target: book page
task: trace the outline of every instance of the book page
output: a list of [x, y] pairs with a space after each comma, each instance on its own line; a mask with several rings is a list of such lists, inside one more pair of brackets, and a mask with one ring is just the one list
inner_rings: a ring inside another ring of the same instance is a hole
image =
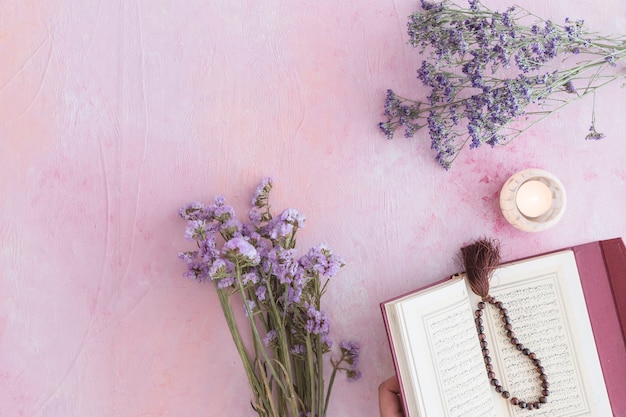
[[473, 319], [473, 314], [464, 281], [457, 278], [453, 283], [431, 289], [425, 292], [397, 301], [392, 305], [386, 305], [387, 310], [392, 309], [396, 329], [392, 334], [398, 369], [405, 393], [408, 415], [412, 417], [421, 416], [464, 417], [494, 417], [498, 415], [493, 407], [489, 385]]
[[[503, 267], [495, 272], [491, 282], [491, 294], [505, 304], [517, 339], [539, 357], [550, 382], [548, 401], [541, 409], [532, 411], [533, 417], [598, 416], [612, 415], [581, 287], [575, 260], [572, 251], [565, 251]], [[537, 370], [527, 356], [523, 355], [510, 341], [503, 327], [499, 310], [493, 306], [488, 306], [486, 312], [488, 317], [486, 329], [497, 377], [505, 388], [514, 396], [526, 401], [534, 402], [542, 395]], [[530, 412], [511, 405], [509, 401], [499, 398], [508, 407], [508, 416], [525, 416]]]

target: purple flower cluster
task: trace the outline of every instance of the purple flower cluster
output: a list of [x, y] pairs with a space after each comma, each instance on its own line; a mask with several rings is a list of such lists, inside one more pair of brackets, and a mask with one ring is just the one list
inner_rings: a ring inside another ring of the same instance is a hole
[[[410, 44], [427, 57], [417, 70], [417, 77], [429, 91], [424, 100], [417, 101], [400, 97], [391, 89], [387, 91], [384, 109], [387, 121], [379, 123], [379, 127], [388, 139], [392, 139], [397, 129], [403, 129], [405, 137], [410, 138], [422, 129], [427, 129], [438, 163], [447, 170], [466, 144], [475, 149], [485, 143], [493, 147], [513, 139], [537, 121], [564, 106], [568, 101], [581, 99], [611, 81], [626, 75], [622, 73], [612, 77], [600, 74], [605, 66], [613, 66], [626, 56], [626, 44], [623, 37], [614, 38], [602, 37], [584, 31], [582, 20], [573, 21], [566, 19], [564, 25], [558, 25], [549, 20], [543, 21], [520, 7], [511, 7], [502, 13], [489, 10], [477, 0], [469, 0], [470, 12], [448, 1], [438, 3], [422, 0], [422, 11], [412, 13], [407, 24]], [[587, 59], [577, 59], [571, 68], [541, 71], [545, 65], [556, 57], [584, 54]], [[525, 126], [515, 122], [523, 118], [531, 123]], [[574, 83], [582, 84], [585, 88], [579, 92]], [[562, 98], [563, 93], [570, 93], [566, 98]], [[556, 100], [549, 99], [556, 94]]]
[[269, 346], [270, 343], [276, 339], [277, 335], [277, 333], [275, 329], [272, 329], [266, 333], [266, 335], [263, 340], [265, 346]]
[[[229, 298], [236, 294], [241, 294], [244, 311], [252, 326], [259, 325], [263, 330], [257, 332], [259, 336], [255, 350], [262, 346], [273, 351], [276, 357], [281, 358], [281, 349], [287, 352], [294, 368], [309, 366], [311, 362], [306, 358], [311, 352], [315, 355], [329, 353], [333, 344], [329, 334], [329, 321], [327, 315], [320, 309], [321, 299], [329, 279], [335, 277], [344, 264], [343, 260], [332, 252], [327, 245], [319, 244], [300, 257], [295, 246], [297, 231], [305, 225], [305, 216], [293, 208], [287, 209], [274, 218], [269, 209], [269, 197], [273, 183], [270, 177], [262, 180], [254, 192], [247, 222], [239, 222], [231, 206], [226, 205], [224, 197], [216, 196], [212, 204], [190, 203], [179, 210], [178, 215], [186, 221], [185, 238], [196, 243], [197, 249], [178, 253], [179, 258], [187, 264], [186, 277], [202, 282], [212, 282], [218, 290]], [[355, 379], [358, 373], [357, 366], [358, 348], [345, 351], [342, 344], [342, 363], [347, 363], [348, 367], [344, 369], [350, 379]]]
[[317, 310], [315, 306], [311, 304], [305, 303], [307, 318], [304, 328], [308, 333], [319, 334], [328, 334], [329, 328], [327, 319], [325, 313], [321, 311]]
[[234, 262], [240, 260], [253, 266], [258, 264], [260, 261], [260, 257], [255, 247], [247, 240], [242, 236], [235, 235], [237, 236], [225, 242], [223, 249], [224, 255]]
[[343, 260], [338, 256], [333, 254], [330, 248], [324, 244], [319, 245], [310, 249], [307, 254], [300, 258], [300, 264], [304, 270], [311, 274], [318, 274], [330, 278], [336, 275], [345, 264]]
[[[187, 263], [188, 269], [185, 276], [202, 281], [219, 281], [219, 288], [234, 287], [237, 282], [235, 275], [239, 270], [241, 285], [254, 285], [260, 301], [264, 301], [267, 282], [260, 282], [259, 275], [277, 278], [281, 284], [290, 284], [301, 285], [306, 280], [304, 268], [300, 266], [296, 250], [293, 246], [297, 229], [304, 226], [304, 216], [294, 209], [286, 209], [278, 218], [270, 218], [268, 199], [273, 180], [266, 178], [259, 185], [252, 200], [253, 207], [248, 214], [249, 222], [244, 224], [236, 219], [233, 208], [225, 204], [224, 196], [216, 196], [213, 204], [207, 205], [197, 202], [190, 203], [179, 210], [179, 217], [187, 221], [185, 232], [185, 238], [196, 242], [198, 250], [179, 253], [179, 258]], [[218, 240], [224, 241], [220, 250], [217, 246]]]
[[348, 381], [355, 381], [361, 378], [361, 373], [358, 369], [360, 350], [360, 345], [355, 342], [348, 341], [346, 342], [341, 342], [340, 347], [344, 360], [347, 367], [346, 371], [348, 376]]
[[602, 133], [596, 131], [594, 122], [592, 123], [589, 129], [589, 133], [587, 134], [585, 139], [588, 140], [599, 140], [604, 138], [606, 136]]

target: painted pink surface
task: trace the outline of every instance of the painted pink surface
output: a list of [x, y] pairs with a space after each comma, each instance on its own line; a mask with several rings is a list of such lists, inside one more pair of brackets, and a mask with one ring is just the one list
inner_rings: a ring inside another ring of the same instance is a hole
[[[212, 289], [181, 278], [184, 267], [175, 254], [189, 247], [175, 211], [186, 202], [222, 194], [244, 214], [253, 188], [264, 175], [275, 179], [274, 208], [295, 207], [308, 216], [298, 244], [304, 249], [324, 241], [349, 263], [333, 284], [325, 300], [335, 339], [348, 338], [362, 342], [363, 379], [355, 383], [337, 382], [331, 407], [333, 416], [377, 416], [377, 385], [394, 371], [378, 305], [381, 301], [457, 271], [459, 248], [467, 241], [485, 235], [502, 239], [506, 260], [598, 239], [626, 235], [626, 164], [624, 91], [615, 85], [596, 96], [596, 124], [608, 138], [596, 143], [583, 140], [590, 123], [591, 100], [576, 103], [503, 149], [481, 149], [463, 154], [448, 173], [433, 163], [427, 138], [385, 140], [377, 128], [387, 87], [416, 97], [421, 89], [414, 75], [419, 59], [406, 43], [405, 19], [417, 6], [417, 1], [198, 1], [140, 1], [36, 0], [24, 5], [0, 0], [0, 140], [0, 345], [0, 416], [253, 416], [244, 376]], [[558, 176], [568, 191], [567, 213], [555, 227], [537, 235], [518, 231], [505, 222], [498, 209], [498, 191], [510, 174], [528, 167], [542, 168]], [[609, 33], [622, 31], [626, 24], [626, 2], [608, 0], [599, 7], [581, 0], [541, 3], [525, 0], [518, 2], [540, 15], [558, 20], [583, 17], [589, 27]], [[501, 10], [510, 3], [494, 0], [486, 3]]]

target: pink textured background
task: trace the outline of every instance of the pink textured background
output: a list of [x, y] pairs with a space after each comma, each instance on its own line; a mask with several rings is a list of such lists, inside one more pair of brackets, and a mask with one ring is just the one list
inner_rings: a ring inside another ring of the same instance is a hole
[[[211, 287], [185, 280], [176, 253], [189, 247], [175, 211], [185, 203], [222, 194], [244, 214], [253, 188], [264, 175], [275, 179], [274, 209], [295, 207], [308, 216], [298, 244], [303, 250], [317, 243], [327, 242], [349, 264], [332, 284], [325, 301], [335, 339], [347, 338], [361, 341], [363, 378], [357, 383], [337, 382], [331, 407], [332, 416], [377, 416], [377, 384], [394, 372], [379, 308], [379, 302], [457, 271], [459, 247], [471, 239], [485, 235], [502, 239], [506, 260], [597, 239], [626, 235], [626, 130], [624, 90], [617, 84], [596, 95], [596, 126], [608, 136], [601, 142], [584, 141], [591, 118], [591, 99], [572, 105], [505, 148], [464, 152], [449, 173], [434, 164], [427, 137], [386, 141], [377, 128], [387, 87], [417, 98], [421, 88], [414, 75], [419, 59], [406, 42], [405, 19], [417, 6], [417, 0], [309, 1], [190, 0], [182, 1], [0, 0], [0, 11], [0, 298], [0, 417], [137, 416], [252, 416], [245, 377]], [[569, 195], [565, 216], [553, 229], [536, 234], [520, 232], [508, 225], [498, 211], [498, 191], [510, 174], [530, 166], [546, 169], [561, 179]], [[588, 27], [612, 34], [626, 28], [626, 2], [607, 0], [600, 7], [589, 1], [538, 2], [523, 0], [518, 3], [546, 18], [584, 18]], [[493, 0], [486, 3], [503, 11], [511, 3]]]

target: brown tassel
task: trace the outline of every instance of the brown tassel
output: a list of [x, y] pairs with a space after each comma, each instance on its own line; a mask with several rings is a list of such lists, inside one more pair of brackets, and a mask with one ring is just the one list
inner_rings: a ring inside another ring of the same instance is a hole
[[500, 264], [500, 253], [499, 242], [493, 239], [484, 238], [464, 247], [461, 249], [463, 262], [464, 263], [467, 276], [472, 291], [484, 299], [489, 298], [489, 281], [494, 270]]

